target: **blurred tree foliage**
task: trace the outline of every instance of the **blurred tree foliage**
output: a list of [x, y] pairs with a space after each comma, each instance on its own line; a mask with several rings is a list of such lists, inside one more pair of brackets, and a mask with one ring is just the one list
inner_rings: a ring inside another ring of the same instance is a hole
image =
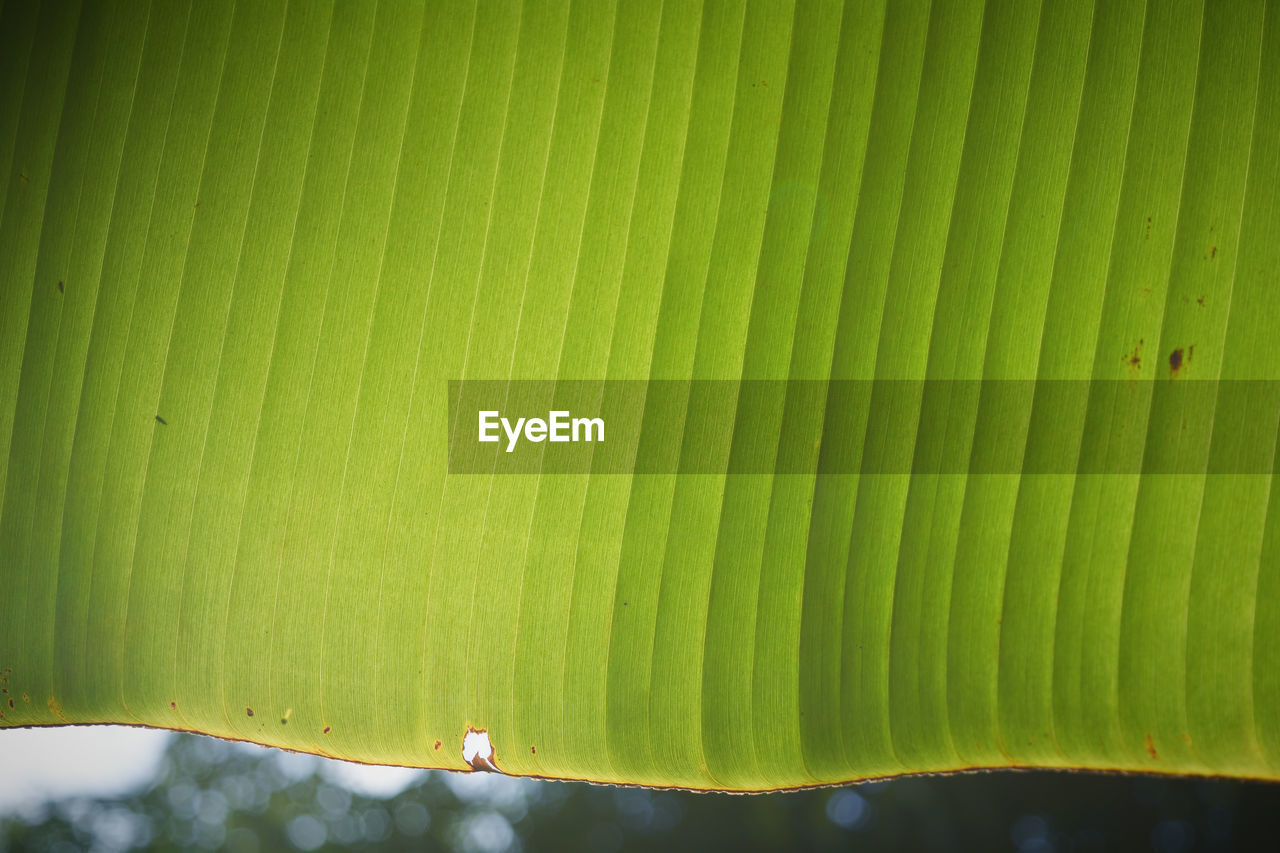
[[35, 814], [0, 821], [0, 851], [228, 850], [237, 853], [282, 850], [454, 850], [490, 853], [507, 850], [616, 851], [735, 849], [1017, 850], [1023, 853], [1055, 851], [1152, 850], [1167, 853], [1195, 850], [1269, 850], [1280, 844], [1280, 786], [1232, 781], [1042, 773], [997, 773], [900, 779], [845, 788], [752, 796], [705, 794], [516, 779], [494, 775], [425, 772], [397, 796], [386, 798], [355, 793], [341, 785], [322, 759], [272, 750], [257, 750], [206, 737], [183, 735], [173, 738], [155, 783], [144, 791], [114, 799], [78, 799], [55, 803]]

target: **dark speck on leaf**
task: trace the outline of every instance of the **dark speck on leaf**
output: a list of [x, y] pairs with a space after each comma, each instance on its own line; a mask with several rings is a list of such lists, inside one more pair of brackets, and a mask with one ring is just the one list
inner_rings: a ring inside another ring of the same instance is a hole
[[1183, 360], [1183, 349], [1179, 348], [1172, 351], [1169, 357], [1169, 364], [1172, 373], [1176, 374], [1182, 366]]
[[1217, 247], [1212, 245], [1211, 250], [1211, 258], [1216, 258]]
[[440, 740], [436, 740], [434, 744], [434, 749], [438, 751], [441, 747], [442, 744]]
[[331, 727], [327, 726], [323, 728], [323, 734], [329, 734], [331, 730]]
[[11, 697], [9, 700], [8, 698], [8, 704], [11, 709], [15, 707], [15, 705], [14, 701]]
[[60, 280], [57, 286], [60, 293], [64, 293], [64, 282]]
[[167, 425], [167, 421], [164, 418], [157, 414], [155, 417], [155, 420], [162, 425]]
[[531, 746], [531, 754], [535, 754], [536, 756], [536, 746]]
[[287, 718], [281, 718], [280, 722], [282, 725], [286, 725], [288, 721], [287, 722]]
[[1127, 355], [1124, 360], [1131, 367], [1135, 369], [1140, 369], [1141, 363], [1141, 351], [1143, 344], [1143, 340], [1139, 339], [1131, 354]]
[[247, 707], [246, 709], [246, 713], [248, 717], [253, 717], [254, 713], [252, 709]]
[[171, 700], [170, 705], [171, 710], [176, 710], [176, 702], [172, 701]]

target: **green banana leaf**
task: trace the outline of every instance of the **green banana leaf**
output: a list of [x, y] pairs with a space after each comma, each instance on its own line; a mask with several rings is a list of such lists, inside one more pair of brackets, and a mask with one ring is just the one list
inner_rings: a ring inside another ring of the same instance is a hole
[[[1054, 767], [1280, 778], [1280, 483], [1272, 474], [1280, 417], [1280, 4], [1272, 0], [568, 0], [241, 0], [5, 0], [0, 15], [0, 608], [0, 727], [115, 722], [195, 731], [361, 761], [699, 789], [763, 790], [967, 768]], [[478, 411], [542, 418], [562, 403], [603, 417], [602, 442], [486, 444], [472, 430]]]

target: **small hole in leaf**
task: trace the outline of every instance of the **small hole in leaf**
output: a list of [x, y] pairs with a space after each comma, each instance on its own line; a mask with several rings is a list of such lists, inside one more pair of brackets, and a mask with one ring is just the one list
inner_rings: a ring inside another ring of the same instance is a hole
[[496, 762], [496, 753], [490, 741], [487, 730], [469, 727], [464, 736], [462, 748], [462, 757], [474, 770], [499, 771]]

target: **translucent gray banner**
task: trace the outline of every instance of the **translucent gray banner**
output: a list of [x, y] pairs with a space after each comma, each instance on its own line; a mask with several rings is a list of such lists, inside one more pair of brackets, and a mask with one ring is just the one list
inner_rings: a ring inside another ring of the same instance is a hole
[[1274, 463], [1280, 412], [1280, 380], [1166, 380], [1149, 381], [991, 380], [745, 381], [453, 381], [449, 383], [449, 472], [457, 474], [1270, 474]]

